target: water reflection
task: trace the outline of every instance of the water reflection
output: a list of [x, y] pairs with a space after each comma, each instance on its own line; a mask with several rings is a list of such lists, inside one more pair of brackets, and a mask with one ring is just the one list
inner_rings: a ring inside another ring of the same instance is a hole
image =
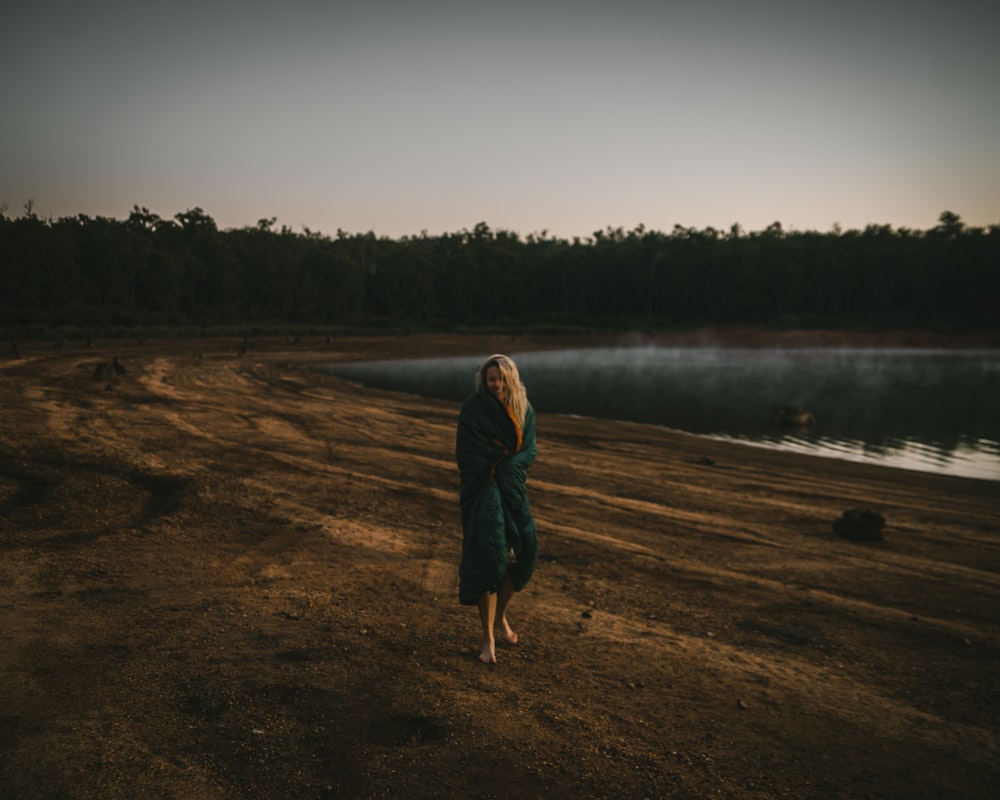
[[[1000, 351], [829, 349], [670, 348], [654, 347], [513, 353], [537, 411], [649, 422], [716, 438], [737, 440], [755, 445], [924, 470], [1000, 480]], [[459, 401], [471, 391], [472, 376], [482, 357], [360, 363], [330, 367], [331, 372], [372, 386]], [[776, 405], [795, 405], [814, 414], [816, 425], [806, 430], [781, 429], [769, 424], [769, 410]]]

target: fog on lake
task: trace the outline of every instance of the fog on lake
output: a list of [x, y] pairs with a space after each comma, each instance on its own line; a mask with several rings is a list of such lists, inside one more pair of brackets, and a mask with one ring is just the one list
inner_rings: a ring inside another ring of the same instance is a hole
[[[1000, 350], [973, 350], [824, 348], [783, 349], [642, 347], [509, 353], [517, 362], [535, 411], [652, 423], [696, 434], [799, 452], [1000, 481]], [[373, 387], [459, 401], [470, 394], [476, 368], [488, 354], [482, 356], [365, 362], [328, 366], [332, 374]], [[774, 424], [772, 408], [794, 406], [812, 415], [815, 423], [804, 427]]]

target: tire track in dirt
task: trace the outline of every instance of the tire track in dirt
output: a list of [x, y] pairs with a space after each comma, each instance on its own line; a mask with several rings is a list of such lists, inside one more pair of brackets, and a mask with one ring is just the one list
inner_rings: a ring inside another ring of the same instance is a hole
[[[456, 502], [457, 494], [427, 484], [426, 470], [448, 473], [454, 466], [438, 458], [413, 454], [403, 462], [402, 477], [389, 477], [383, 468], [395, 454], [381, 446], [381, 437], [369, 448], [357, 434], [364, 431], [342, 415], [335, 420], [323, 420], [323, 411], [331, 398], [320, 390], [287, 394], [274, 392], [272, 385], [262, 378], [250, 377], [238, 371], [245, 368], [237, 362], [210, 365], [213, 369], [196, 377], [187, 376], [182, 365], [159, 358], [149, 377], [149, 387], [170, 397], [197, 398], [197, 403], [186, 402], [183, 415], [173, 410], [162, 411], [163, 420], [182, 432], [220, 444], [248, 448], [262, 457], [276, 461], [311, 480], [364, 482], [372, 489], [385, 492], [416, 493], [450, 508]], [[301, 499], [249, 477], [242, 482], [263, 502], [288, 519], [290, 525], [317, 531], [341, 544], [373, 550], [383, 555], [419, 555], [418, 562], [424, 588], [435, 593], [452, 593], [457, 579], [453, 544], [437, 545], [443, 538], [434, 536], [412, 537], [421, 526], [391, 529], [368, 522], [360, 523], [303, 504]], [[232, 423], [221, 429], [216, 423], [211, 430], [195, 421], [207, 397], [213, 419], [217, 408], [239, 408], [231, 413]], [[352, 454], [350, 467], [329, 463], [330, 450], [349, 446]], [[238, 407], [228, 393], [235, 385], [240, 402]], [[365, 469], [368, 461], [383, 466], [381, 472]], [[401, 429], [411, 426], [411, 420], [403, 416], [397, 424]], [[247, 386], [253, 387], [252, 404], [247, 405]], [[278, 393], [278, 401], [264, 402], [261, 398]], [[415, 470], [422, 472], [422, 478], [406, 477]], [[352, 438], [346, 441], [337, 434], [348, 431]]]

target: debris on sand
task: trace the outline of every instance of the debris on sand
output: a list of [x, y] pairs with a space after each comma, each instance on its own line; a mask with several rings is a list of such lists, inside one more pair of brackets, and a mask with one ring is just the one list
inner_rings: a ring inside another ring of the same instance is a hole
[[834, 521], [832, 526], [835, 533], [843, 538], [853, 541], [874, 541], [883, 539], [881, 532], [885, 524], [885, 519], [881, 514], [869, 509], [859, 509], [855, 508], [844, 512], [841, 517]]
[[809, 412], [803, 411], [800, 407], [792, 405], [793, 406], [772, 406], [770, 410], [769, 420], [770, 424], [788, 427], [812, 427], [815, 423], [815, 417]]

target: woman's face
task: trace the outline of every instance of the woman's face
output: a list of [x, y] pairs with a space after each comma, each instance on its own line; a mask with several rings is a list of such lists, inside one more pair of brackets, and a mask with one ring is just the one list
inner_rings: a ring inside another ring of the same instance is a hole
[[504, 384], [502, 374], [498, 366], [490, 366], [486, 373], [486, 383], [487, 389], [499, 399], [503, 400], [503, 392]]

